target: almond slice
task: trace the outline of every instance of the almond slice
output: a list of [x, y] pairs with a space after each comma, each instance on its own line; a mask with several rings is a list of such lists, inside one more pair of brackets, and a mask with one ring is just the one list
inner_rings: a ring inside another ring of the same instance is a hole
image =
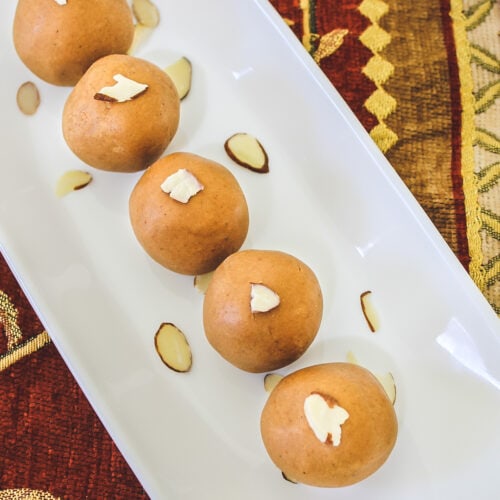
[[163, 362], [171, 369], [177, 372], [187, 372], [191, 369], [192, 363], [192, 353], [188, 342], [183, 332], [171, 323], [162, 323], [155, 335], [155, 346], [158, 353]]
[[227, 139], [224, 145], [225, 151], [231, 159], [240, 165], [253, 171], [260, 173], [265, 173], [269, 172], [269, 165], [268, 156], [264, 148], [258, 140], [253, 136], [247, 133], [236, 133]]
[[349, 351], [346, 356], [346, 361], [352, 364], [359, 364], [357, 359], [353, 352], [351, 351]]
[[198, 275], [194, 277], [194, 285], [197, 290], [202, 293], [205, 294], [208, 288], [210, 282], [212, 278], [214, 271], [210, 271], [210, 272], [204, 274]]
[[264, 313], [270, 311], [275, 308], [280, 304], [280, 298], [278, 294], [274, 291], [268, 287], [260, 283], [251, 283], [250, 301], [251, 311], [253, 313]]
[[204, 189], [204, 187], [192, 173], [185, 169], [179, 169], [164, 180], [160, 187], [165, 193], [169, 194], [171, 198], [184, 204], [188, 203], [191, 198]]
[[92, 175], [87, 172], [79, 170], [69, 170], [60, 176], [57, 182], [55, 191], [58, 197], [62, 197], [72, 192], [83, 188], [89, 184], [92, 180]]
[[379, 323], [378, 316], [371, 300], [372, 291], [364, 291], [360, 296], [361, 308], [366, 321], [371, 332], [376, 332], [379, 327]]
[[306, 420], [317, 439], [323, 443], [332, 445], [336, 447], [340, 445], [342, 436], [342, 425], [349, 419], [350, 415], [348, 411], [339, 405], [336, 401], [332, 401], [332, 397], [328, 394], [322, 394], [318, 392], [313, 392], [304, 399], [304, 413]]
[[149, 0], [132, 0], [132, 10], [137, 21], [141, 24], [150, 28], [155, 28], [159, 23], [160, 18], [158, 8]]
[[264, 387], [266, 391], [266, 392], [271, 393], [272, 391], [276, 386], [284, 377], [283, 375], [276, 373], [270, 373], [265, 375], [264, 380]]
[[22, 84], [19, 88], [16, 96], [17, 104], [21, 112], [27, 115], [31, 115], [35, 114], [40, 104], [40, 95], [38, 89], [34, 83], [29, 81]]
[[116, 83], [112, 86], [106, 86], [100, 89], [94, 96], [95, 99], [109, 102], [116, 102], [120, 103], [132, 100], [140, 96], [148, 89], [148, 85], [140, 83], [126, 77], [121, 74], [115, 74], [113, 77]]
[[182, 57], [164, 69], [168, 76], [172, 79], [181, 100], [186, 97], [190, 90], [192, 77], [192, 66], [190, 61], [186, 57]]
[[281, 472], [283, 479], [284, 479], [289, 482], [293, 484], [298, 484], [298, 482], [297, 481], [290, 478], [282, 471]]
[[134, 34], [132, 42], [127, 52], [128, 55], [134, 55], [137, 51], [140, 46], [144, 43], [151, 34], [153, 32], [153, 28], [140, 24], [142, 23], [137, 23], [134, 28]]
[[394, 405], [396, 400], [396, 388], [395, 381], [393, 376], [391, 372], [387, 372], [382, 374], [374, 374], [381, 384], [385, 390], [392, 404]]
[[[391, 372], [382, 373], [378, 373], [372, 372], [375, 377], [376, 377], [383, 387], [393, 405], [396, 399], [396, 387], [395, 383], [394, 378]], [[359, 365], [359, 363], [353, 352], [349, 351], [346, 356], [347, 362], [354, 364]]]

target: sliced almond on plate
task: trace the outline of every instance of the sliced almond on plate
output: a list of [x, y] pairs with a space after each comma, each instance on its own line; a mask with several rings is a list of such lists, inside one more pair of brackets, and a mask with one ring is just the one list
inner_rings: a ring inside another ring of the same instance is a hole
[[282, 471], [281, 472], [283, 479], [284, 479], [289, 482], [294, 484], [298, 484], [298, 482], [290, 478]]
[[159, 23], [160, 17], [159, 12], [155, 4], [148, 0], [132, 0], [132, 10], [137, 21], [141, 24], [150, 28], [155, 28]]
[[177, 372], [187, 372], [191, 369], [192, 363], [192, 354], [190, 346], [183, 332], [172, 323], [162, 323], [155, 335], [155, 346], [158, 353], [163, 362], [171, 369]]
[[164, 69], [168, 76], [172, 79], [181, 100], [187, 96], [191, 88], [192, 74], [192, 66], [190, 61], [186, 57], [182, 57]]
[[374, 307], [371, 299], [372, 293], [371, 291], [364, 291], [360, 296], [360, 302], [362, 311], [369, 328], [372, 332], [376, 332], [379, 327], [379, 321], [377, 313]]
[[69, 170], [60, 176], [57, 182], [56, 187], [56, 194], [58, 197], [62, 197], [72, 192], [83, 188], [89, 184], [92, 180], [92, 176], [90, 173], [80, 170]]
[[140, 23], [136, 23], [134, 30], [134, 36], [130, 47], [127, 52], [128, 55], [135, 55], [138, 49], [147, 39], [151, 34], [153, 32], [153, 28], [143, 25]]
[[396, 398], [396, 388], [395, 381], [393, 376], [391, 372], [387, 372], [382, 374], [374, 374], [384, 388], [392, 404], [395, 404]]
[[264, 380], [264, 387], [266, 391], [266, 392], [271, 393], [272, 391], [276, 386], [284, 377], [283, 375], [276, 373], [270, 373], [265, 375]]
[[194, 285], [197, 290], [201, 293], [205, 294], [207, 290], [210, 282], [212, 278], [214, 271], [210, 271], [210, 272], [204, 274], [198, 275], [194, 277]]
[[253, 136], [247, 133], [236, 133], [227, 139], [224, 145], [225, 151], [231, 159], [240, 165], [253, 171], [260, 173], [265, 173], [269, 172], [269, 165], [268, 156], [262, 144]]
[[346, 356], [346, 361], [352, 364], [359, 364], [357, 359], [353, 352], [351, 351], [349, 351]]
[[40, 95], [38, 89], [34, 83], [29, 81], [22, 84], [19, 88], [17, 92], [16, 98], [18, 107], [23, 114], [27, 115], [31, 115], [35, 114], [40, 104]]
[[[394, 404], [396, 400], [396, 387], [394, 378], [391, 372], [379, 373], [372, 372], [373, 374], [381, 384], [388, 396], [392, 404]], [[346, 357], [347, 362], [354, 364], [359, 365], [359, 363], [353, 352], [349, 351]]]

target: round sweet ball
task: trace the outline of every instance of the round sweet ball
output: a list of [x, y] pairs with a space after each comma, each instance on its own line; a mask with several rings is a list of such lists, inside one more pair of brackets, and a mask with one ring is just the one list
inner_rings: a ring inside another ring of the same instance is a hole
[[126, 53], [131, 45], [134, 34], [134, 24], [131, 10], [126, 0], [69, 0], [64, 4], [55, 0], [18, 0], [13, 26], [13, 39], [16, 51], [23, 62], [33, 73], [43, 80], [52, 84], [63, 86], [74, 86], [93, 62], [106, 55]]
[[284, 377], [272, 391], [261, 413], [261, 433], [264, 445], [271, 459], [288, 480], [318, 487], [343, 487], [359, 482], [371, 475], [385, 463], [396, 443], [398, 428], [397, 418], [392, 403], [379, 382], [371, 372], [361, 366], [349, 363], [327, 363], [304, 368]]
[[323, 301], [320, 285], [313, 271], [298, 258], [281, 251], [249, 249], [237, 252], [230, 256], [216, 269], [206, 291], [203, 308], [203, 322], [207, 340], [220, 355], [236, 367], [249, 372], [257, 373], [281, 368], [298, 359], [308, 348], [318, 332], [322, 317]]
[[73, 152], [85, 163], [98, 169], [117, 172], [131, 172], [143, 170], [162, 155], [177, 132], [180, 116], [180, 100], [174, 84], [164, 71], [152, 63], [139, 58], [126, 55], [109, 55], [98, 60], [91, 66], [70, 93], [63, 109], [62, 128], [65, 141]]
[[136, 237], [144, 249], [155, 261], [174, 272], [190, 275], [203, 274], [214, 270], [226, 257], [240, 248], [247, 235], [249, 223], [249, 212], [245, 196], [237, 180], [227, 168], [216, 162], [191, 153], [177, 152], [163, 157], [148, 168], [134, 187], [129, 200], [129, 212], [131, 224]]

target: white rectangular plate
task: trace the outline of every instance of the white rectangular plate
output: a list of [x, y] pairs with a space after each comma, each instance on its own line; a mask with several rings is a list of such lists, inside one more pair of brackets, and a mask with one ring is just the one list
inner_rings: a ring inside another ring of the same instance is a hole
[[[318, 362], [345, 360], [350, 350], [368, 369], [393, 372], [397, 387], [396, 409], [401, 427], [396, 448], [382, 469], [363, 483], [334, 492], [286, 483], [267, 456], [260, 439], [259, 416], [266, 399], [262, 375], [244, 373], [226, 363], [207, 345], [201, 322], [202, 297], [190, 277], [175, 275], [152, 262], [135, 242], [128, 220], [128, 195], [141, 174], [113, 174], [90, 169], [95, 179], [88, 187], [58, 200], [54, 193], [56, 181], [65, 170], [86, 168], [63, 143], [60, 115], [69, 89], [53, 87], [36, 79], [16, 57], [10, 35], [15, 2], [0, 2], [1, 52], [0, 246], [56, 345], [97, 412], [152, 499], [236, 498], [240, 499], [359, 498], [410, 499], [433, 498], [489, 498], [500, 489], [500, 431], [500, 334], [498, 319], [429, 220], [335, 90], [266, 0], [172, 1], [159, 2], [163, 21], [137, 54], [164, 67], [184, 54], [193, 64], [193, 89], [182, 105], [181, 126], [168, 151], [188, 150], [221, 162], [236, 175], [247, 196], [252, 217], [245, 248], [279, 249], [296, 255], [315, 270], [324, 291], [325, 311], [320, 333], [306, 354], [282, 373]], [[153, 337], [161, 321], [175, 322], [186, 334], [193, 349], [194, 363], [191, 373], [178, 375], [164, 366], [155, 352]], [[258, 175], [236, 165], [224, 154], [223, 143], [234, 131], [252, 132], [264, 145], [270, 157], [270, 174]], [[43, 99], [36, 115], [27, 118], [16, 109], [16, 90], [26, 79], [35, 81]], [[360, 310], [359, 295], [370, 289], [381, 325], [376, 334], [370, 333]]]

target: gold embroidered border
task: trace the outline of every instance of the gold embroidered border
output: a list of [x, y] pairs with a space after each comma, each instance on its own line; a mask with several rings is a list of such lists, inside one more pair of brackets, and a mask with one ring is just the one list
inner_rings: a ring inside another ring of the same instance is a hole
[[455, 41], [461, 90], [462, 118], [462, 144], [461, 148], [463, 185], [467, 227], [467, 235], [470, 255], [469, 274], [481, 290], [484, 291], [485, 282], [482, 266], [483, 259], [482, 242], [480, 234], [481, 226], [481, 209], [478, 196], [478, 179], [474, 172], [474, 161], [473, 142], [475, 134], [470, 132], [475, 130], [475, 103], [473, 91], [473, 78], [470, 64], [471, 60], [471, 50], [466, 31], [466, 19], [463, 13], [463, 5], [462, 0], [451, 0], [451, 16]]
[[303, 31], [302, 43], [308, 52], [311, 53], [313, 46], [313, 40], [315, 37], [311, 30], [311, 0], [300, 0], [300, 8], [303, 14], [303, 21], [302, 25]]
[[299, 5], [302, 12], [302, 28], [303, 32], [302, 39], [302, 43], [305, 48], [311, 55], [314, 59], [316, 63], [320, 64], [323, 59], [331, 55], [342, 46], [345, 36], [350, 32], [346, 29], [342, 28], [336, 28], [329, 32], [322, 35], [316, 33], [315, 12], [316, 4], [314, 0], [300, 0]]
[[33, 490], [25, 488], [20, 489], [16, 489], [0, 490], [0, 500], [58, 500], [60, 499], [53, 496], [53, 495], [47, 492], [39, 490]]
[[371, 24], [359, 37], [360, 42], [370, 50], [373, 55], [362, 70], [363, 74], [375, 84], [376, 89], [364, 103], [366, 109], [377, 118], [378, 124], [370, 130], [369, 134], [384, 154], [395, 145], [399, 139], [398, 135], [388, 127], [385, 121], [397, 108], [397, 100], [387, 92], [383, 86], [393, 74], [395, 69], [393, 65], [380, 54], [391, 41], [392, 37], [377, 22], [389, 12], [389, 5], [382, 0], [363, 0], [358, 9], [361, 14], [370, 20]]
[[35, 352], [51, 342], [48, 332], [44, 331], [36, 336], [18, 345], [1, 356], [0, 357], [0, 372], [6, 369], [21, 359]]

